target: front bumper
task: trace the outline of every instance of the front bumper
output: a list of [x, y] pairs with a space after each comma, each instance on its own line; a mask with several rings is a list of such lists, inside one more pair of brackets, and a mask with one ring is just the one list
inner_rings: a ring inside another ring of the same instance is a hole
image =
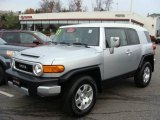
[[9, 70], [6, 70], [6, 74], [8, 75], [10, 79], [8, 81], [8, 85], [17, 89], [18, 90], [19, 90], [27, 95], [38, 95], [44, 97], [49, 96], [53, 96], [57, 95], [61, 93], [61, 87], [58, 82], [60, 80], [57, 78], [44, 78], [36, 77], [15, 71], [11, 69], [7, 69]]
[[6, 59], [5, 61], [6, 67], [6, 69], [10, 68], [10, 59]]

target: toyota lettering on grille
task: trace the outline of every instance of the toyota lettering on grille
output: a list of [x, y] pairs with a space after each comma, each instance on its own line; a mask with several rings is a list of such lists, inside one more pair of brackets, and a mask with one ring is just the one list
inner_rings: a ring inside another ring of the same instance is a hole
[[22, 64], [19, 64], [19, 68], [26, 69], [27, 69], [27, 66]]

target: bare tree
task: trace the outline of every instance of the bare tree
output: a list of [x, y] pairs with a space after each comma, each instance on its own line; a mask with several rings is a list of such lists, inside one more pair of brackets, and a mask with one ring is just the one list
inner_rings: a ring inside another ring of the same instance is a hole
[[103, 9], [102, 4], [103, 6], [102, 1], [103, 0], [96, 0], [96, 6], [94, 7], [94, 11], [101, 11]]
[[43, 13], [47, 13], [48, 11], [48, 13], [55, 12], [60, 12], [61, 10], [61, 5], [60, 0], [41, 0], [40, 5], [41, 6], [41, 10]]
[[41, 11], [41, 12], [45, 13], [49, 12], [48, 9], [48, 0], [42, 0], [40, 1], [40, 5], [41, 9], [40, 7]]
[[110, 11], [111, 7], [112, 3], [113, 5], [113, 0], [104, 0], [103, 3], [104, 1], [105, 9], [106, 11]]
[[24, 13], [27, 14], [34, 14], [35, 12], [35, 10], [31, 8], [29, 8], [25, 10]]
[[55, 11], [56, 7], [55, 6], [56, 4], [54, 0], [53, 0], [51, 1], [50, 1], [46, 4], [48, 4], [48, 12], [52, 12]]
[[[69, 0], [69, 11], [70, 11], [74, 12], [72, 11], [77, 12], [83, 11], [82, 2], [82, 0]], [[85, 9], [86, 9], [86, 8], [85, 7]]]
[[76, 11], [79, 11], [77, 12], [82, 11], [82, 0], [74, 0], [75, 2], [76, 7]]
[[69, 4], [69, 11], [71, 12], [75, 11], [75, 5], [73, 0], [68, 0]]
[[57, 12], [61, 12], [62, 10], [62, 6], [60, 5], [62, 5], [60, 0], [57, 1], [55, 7], [56, 5], [55, 9], [56, 7]]
[[105, 11], [110, 11], [111, 6], [113, 2], [113, 0], [96, 0], [96, 4], [94, 8], [94, 11], [102, 11], [107, 10]]

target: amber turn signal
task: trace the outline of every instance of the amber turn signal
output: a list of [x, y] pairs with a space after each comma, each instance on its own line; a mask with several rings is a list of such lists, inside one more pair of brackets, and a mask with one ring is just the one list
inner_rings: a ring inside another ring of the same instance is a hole
[[43, 72], [46, 73], [59, 73], [63, 72], [65, 68], [64, 67], [63, 65], [54, 65], [52, 66], [43, 66]]

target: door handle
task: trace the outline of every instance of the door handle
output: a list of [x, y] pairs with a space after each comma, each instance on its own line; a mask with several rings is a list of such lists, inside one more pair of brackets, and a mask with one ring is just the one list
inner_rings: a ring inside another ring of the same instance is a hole
[[131, 50], [128, 50], [124, 53], [129, 54], [133, 53], [132, 52]]

